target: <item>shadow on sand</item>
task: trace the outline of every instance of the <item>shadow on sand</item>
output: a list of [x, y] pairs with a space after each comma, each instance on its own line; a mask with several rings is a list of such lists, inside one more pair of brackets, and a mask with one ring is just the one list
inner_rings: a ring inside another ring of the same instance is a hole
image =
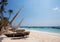
[[3, 38], [1, 36], [0, 38], [0, 42], [2, 42]]
[[23, 39], [29, 38], [27, 37], [12, 37], [11, 40]]

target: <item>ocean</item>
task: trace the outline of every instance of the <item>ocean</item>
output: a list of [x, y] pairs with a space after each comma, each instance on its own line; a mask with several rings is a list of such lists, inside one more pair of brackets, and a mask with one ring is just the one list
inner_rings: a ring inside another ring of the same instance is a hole
[[41, 28], [34, 28], [30, 27], [32, 28], [23, 28], [21, 29], [33, 30], [40, 31], [47, 32], [56, 33], [60, 34], [60, 29], [54, 28], [47, 28], [49, 27]]

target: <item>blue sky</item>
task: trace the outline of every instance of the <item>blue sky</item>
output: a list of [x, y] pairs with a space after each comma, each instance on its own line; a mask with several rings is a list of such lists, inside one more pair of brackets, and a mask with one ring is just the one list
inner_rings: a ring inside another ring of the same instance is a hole
[[11, 19], [17, 12], [21, 7], [23, 7], [22, 12], [18, 15], [16, 19], [14, 20], [13, 25], [15, 24], [19, 24], [18, 23], [24, 16], [24, 19], [22, 25], [25, 26], [60, 26], [60, 0], [8, 0], [9, 3], [6, 8], [8, 9], [6, 10], [11, 9], [15, 10], [13, 12], [13, 16], [12, 14]]

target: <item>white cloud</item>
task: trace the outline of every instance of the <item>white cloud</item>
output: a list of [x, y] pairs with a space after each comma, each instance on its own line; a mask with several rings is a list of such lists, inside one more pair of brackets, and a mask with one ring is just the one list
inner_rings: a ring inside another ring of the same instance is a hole
[[59, 9], [60, 8], [56, 7], [52, 9], [55, 11]]

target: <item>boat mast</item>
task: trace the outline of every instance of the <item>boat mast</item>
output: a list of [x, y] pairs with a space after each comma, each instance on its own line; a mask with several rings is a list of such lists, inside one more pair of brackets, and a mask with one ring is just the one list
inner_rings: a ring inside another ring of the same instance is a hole
[[12, 23], [18, 15], [20, 12], [21, 14], [22, 7], [16, 14], [10, 22], [11, 25]]
[[17, 26], [17, 28], [21, 28], [20, 27], [24, 19], [23, 17], [22, 19]]

